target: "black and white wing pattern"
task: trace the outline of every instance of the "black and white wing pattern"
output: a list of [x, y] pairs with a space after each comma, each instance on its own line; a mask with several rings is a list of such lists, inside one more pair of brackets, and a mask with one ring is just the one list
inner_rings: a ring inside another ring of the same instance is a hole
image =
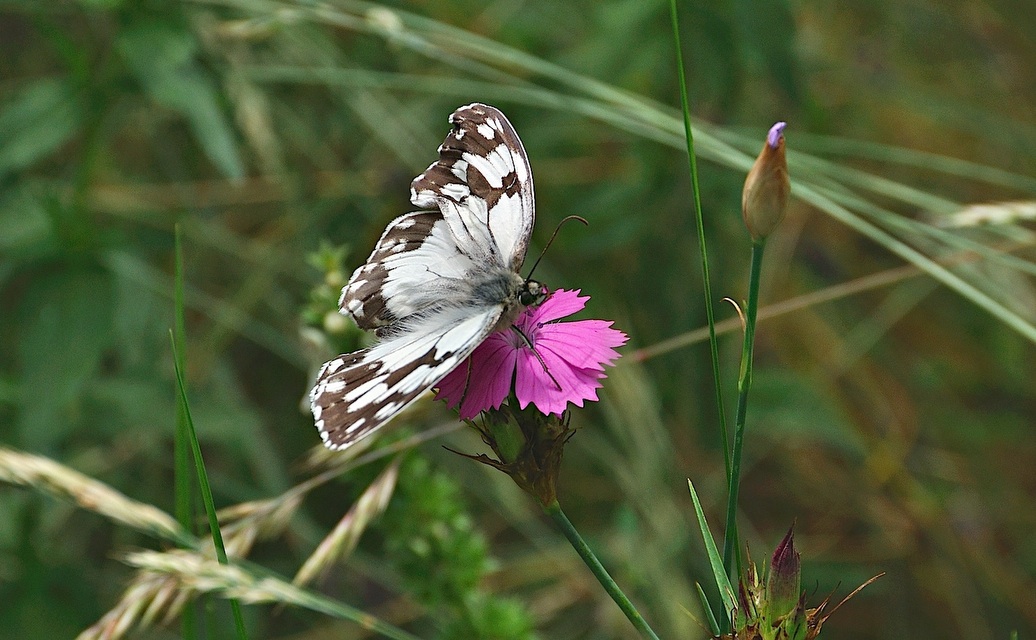
[[408, 213], [390, 222], [365, 264], [356, 269], [342, 293], [339, 310], [352, 316], [361, 328], [375, 331], [380, 340], [371, 347], [334, 358], [322, 367], [310, 396], [315, 423], [327, 448], [342, 450], [376, 430], [435, 385], [469, 355], [492, 331], [509, 326], [521, 309], [519, 295], [527, 285], [519, 274], [534, 223], [534, 198], [531, 171], [522, 143], [504, 115], [494, 107], [477, 103], [458, 108], [449, 119], [454, 128], [439, 148], [439, 159], [412, 182], [411, 200], [415, 206], [437, 210]]

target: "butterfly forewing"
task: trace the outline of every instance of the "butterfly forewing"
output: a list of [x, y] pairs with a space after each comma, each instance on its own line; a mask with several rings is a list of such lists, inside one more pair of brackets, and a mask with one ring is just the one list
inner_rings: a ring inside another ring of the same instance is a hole
[[456, 296], [465, 276], [476, 264], [459, 248], [441, 212], [416, 212], [401, 216], [390, 223], [366, 263], [355, 270], [339, 301], [341, 310], [352, 315], [360, 327], [367, 330], [376, 329], [382, 335], [398, 330], [397, 323], [422, 310], [426, 310]]
[[375, 330], [381, 341], [369, 348], [336, 357], [322, 367], [310, 397], [315, 422], [327, 447], [341, 450], [377, 429], [441, 380], [476, 348], [500, 324], [510, 323], [522, 279], [516, 274], [524, 259], [534, 220], [531, 170], [519, 137], [502, 113], [488, 105], [474, 104], [459, 108], [450, 118], [453, 129], [439, 149], [440, 158], [412, 182], [412, 200], [415, 205], [439, 210], [406, 214], [390, 222], [365, 264], [355, 270], [340, 299], [341, 312], [351, 314], [361, 328]]
[[448, 309], [435, 317], [415, 324], [412, 330], [400, 336], [384, 340], [369, 348], [335, 358], [323, 366], [311, 394], [312, 412], [325, 445], [332, 449], [342, 449], [372, 432], [408, 406], [467, 357], [492, 329], [500, 312], [490, 308], [473, 315], [460, 309]]
[[440, 159], [414, 180], [411, 189], [411, 200], [418, 207], [439, 207], [462, 247], [469, 250], [492, 251], [493, 255], [479, 258], [496, 260], [503, 266], [518, 272], [523, 262], [534, 221], [534, 197], [531, 171], [524, 148], [513, 127], [498, 109], [482, 104], [472, 104], [454, 111], [450, 119], [454, 129], [439, 148]]

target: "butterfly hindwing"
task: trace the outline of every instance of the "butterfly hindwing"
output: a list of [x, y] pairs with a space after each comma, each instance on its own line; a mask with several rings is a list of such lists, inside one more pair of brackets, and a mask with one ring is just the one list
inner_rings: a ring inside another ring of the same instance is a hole
[[380, 341], [368, 348], [334, 358], [322, 367], [309, 397], [315, 422], [327, 447], [341, 450], [378, 429], [437, 383], [468, 356], [492, 331], [510, 323], [517, 309], [517, 295], [523, 281], [517, 273], [523, 263], [534, 221], [532, 174], [522, 143], [502, 112], [477, 102], [455, 110], [450, 119], [453, 129], [439, 148], [439, 159], [412, 182], [411, 201], [417, 206], [438, 210], [405, 214], [390, 222], [366, 262], [354, 271], [339, 300], [340, 311], [350, 314], [361, 328], [376, 331]]

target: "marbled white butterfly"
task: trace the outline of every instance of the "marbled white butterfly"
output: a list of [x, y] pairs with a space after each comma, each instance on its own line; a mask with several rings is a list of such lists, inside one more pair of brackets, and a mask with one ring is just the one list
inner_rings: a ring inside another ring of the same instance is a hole
[[439, 159], [411, 183], [411, 200], [414, 206], [436, 210], [408, 213], [391, 221], [365, 264], [354, 271], [339, 300], [340, 312], [351, 315], [362, 329], [374, 330], [380, 341], [368, 348], [336, 357], [322, 366], [310, 395], [313, 416], [324, 443], [331, 449], [344, 449], [375, 431], [440, 381], [494, 331], [508, 328], [524, 307], [541, 301], [546, 293], [540, 283], [519, 276], [534, 223], [534, 198], [531, 171], [522, 143], [506, 117], [494, 107], [477, 103], [458, 108], [449, 119], [454, 128], [439, 148]]

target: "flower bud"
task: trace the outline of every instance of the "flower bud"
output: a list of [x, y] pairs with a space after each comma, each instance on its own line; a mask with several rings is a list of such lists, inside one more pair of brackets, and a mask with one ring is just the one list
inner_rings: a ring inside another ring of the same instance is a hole
[[483, 412], [481, 421], [469, 423], [478, 429], [484, 440], [499, 458], [495, 460], [484, 454], [475, 456], [460, 454], [497, 469], [509, 475], [523, 491], [535, 497], [546, 507], [556, 501], [556, 487], [565, 445], [573, 433], [569, 423], [570, 414], [566, 410], [561, 416], [542, 413], [532, 406], [523, 409], [517, 408], [517, 399], [512, 396], [509, 402], [496, 409], [489, 409]]
[[801, 565], [800, 554], [795, 550], [793, 542], [793, 534], [794, 524], [778, 545], [773, 554], [766, 582], [766, 603], [772, 621], [793, 611], [800, 600], [800, 579]]
[[[780, 627], [784, 634], [787, 640], [808, 640], [810, 629], [810, 621], [806, 611], [805, 602], [805, 593], [803, 592], [800, 596], [795, 608], [781, 623]], [[816, 638], [819, 633], [819, 627], [814, 626], [815, 633], [813, 637]]]
[[513, 420], [509, 412], [502, 410], [489, 410], [484, 413], [482, 436], [491, 446], [503, 464], [513, 464], [518, 460], [526, 446], [527, 440], [520, 425]]
[[323, 319], [323, 327], [325, 332], [332, 335], [336, 335], [344, 333], [348, 329], [349, 324], [345, 316], [344, 316], [336, 310], [327, 312]]
[[783, 134], [786, 122], [777, 122], [769, 131], [765, 144], [748, 175], [745, 182], [742, 197], [742, 209], [744, 221], [754, 241], [760, 241], [766, 238], [783, 219], [787, 206], [790, 188], [785, 152], [785, 142]]

